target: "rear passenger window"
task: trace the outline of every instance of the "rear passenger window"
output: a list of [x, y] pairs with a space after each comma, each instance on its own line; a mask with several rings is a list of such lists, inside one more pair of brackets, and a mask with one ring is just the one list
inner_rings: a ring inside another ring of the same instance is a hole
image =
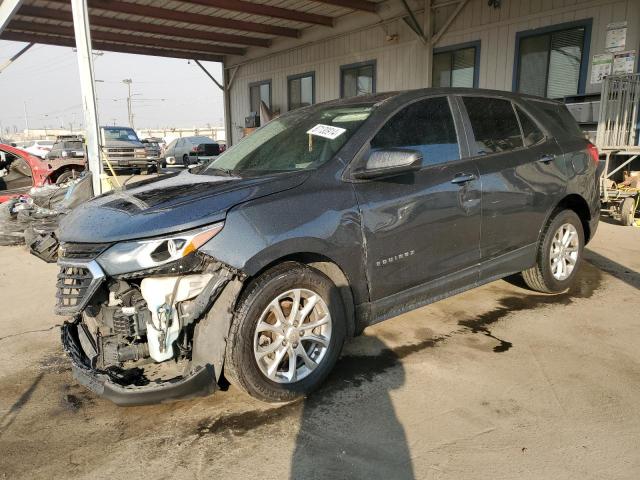
[[522, 130], [525, 145], [530, 146], [534, 145], [544, 139], [544, 135], [533, 121], [530, 116], [523, 111], [523, 110], [515, 106]]
[[460, 159], [460, 152], [453, 118], [446, 96], [419, 101], [408, 106], [396, 114], [384, 125], [371, 142], [372, 149], [402, 148], [420, 151], [423, 157], [423, 165], [430, 165]]
[[477, 153], [496, 153], [509, 151], [524, 146], [517, 118], [511, 102], [507, 100], [502, 99], [475, 97], [463, 97], [475, 137]]

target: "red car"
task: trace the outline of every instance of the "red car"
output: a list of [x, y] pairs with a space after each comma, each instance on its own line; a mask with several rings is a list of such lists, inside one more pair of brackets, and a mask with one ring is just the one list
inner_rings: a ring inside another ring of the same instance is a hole
[[21, 149], [4, 144], [0, 144], [0, 204], [18, 195], [25, 194], [33, 187], [38, 187], [50, 184], [60, 184], [84, 170], [86, 165], [86, 160], [77, 158], [67, 159], [43, 160]]

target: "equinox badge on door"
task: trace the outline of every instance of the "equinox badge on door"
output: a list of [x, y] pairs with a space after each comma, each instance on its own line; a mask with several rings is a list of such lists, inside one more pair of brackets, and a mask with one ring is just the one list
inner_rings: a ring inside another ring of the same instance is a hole
[[409, 257], [414, 255], [415, 254], [415, 250], [411, 250], [406, 252], [376, 261], [376, 267], [379, 267], [387, 265]]

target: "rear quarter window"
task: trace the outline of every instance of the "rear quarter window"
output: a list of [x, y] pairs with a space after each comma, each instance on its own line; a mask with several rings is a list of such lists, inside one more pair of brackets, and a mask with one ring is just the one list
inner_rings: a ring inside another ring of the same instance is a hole
[[573, 117], [564, 105], [560, 104], [533, 100], [531, 103], [536, 107], [540, 109], [544, 114], [554, 125], [559, 134], [565, 134], [574, 137], [584, 137], [584, 135]]

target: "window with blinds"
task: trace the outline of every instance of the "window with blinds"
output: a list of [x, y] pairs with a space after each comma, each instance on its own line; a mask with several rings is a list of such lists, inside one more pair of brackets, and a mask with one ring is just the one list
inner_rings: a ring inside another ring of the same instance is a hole
[[376, 71], [376, 65], [375, 61], [370, 61], [357, 64], [341, 66], [341, 97], [346, 98], [364, 95], [371, 94], [376, 92], [376, 81], [375, 77]]
[[315, 74], [312, 72], [288, 77], [288, 109], [291, 110], [310, 105], [315, 104]]
[[466, 87], [471, 88], [475, 86], [476, 70], [477, 47], [473, 47], [450, 50], [445, 52], [435, 53], [433, 57], [433, 66], [432, 75], [434, 87]]
[[260, 105], [263, 101], [267, 107], [271, 109], [271, 81], [269, 80], [267, 81], [258, 82], [250, 84], [249, 88], [250, 106], [250, 112], [254, 112], [260, 115]]
[[519, 43], [518, 76], [517, 90], [523, 93], [552, 98], [560, 98], [578, 93], [585, 46], [586, 30], [584, 26], [567, 29], [521, 38]]

